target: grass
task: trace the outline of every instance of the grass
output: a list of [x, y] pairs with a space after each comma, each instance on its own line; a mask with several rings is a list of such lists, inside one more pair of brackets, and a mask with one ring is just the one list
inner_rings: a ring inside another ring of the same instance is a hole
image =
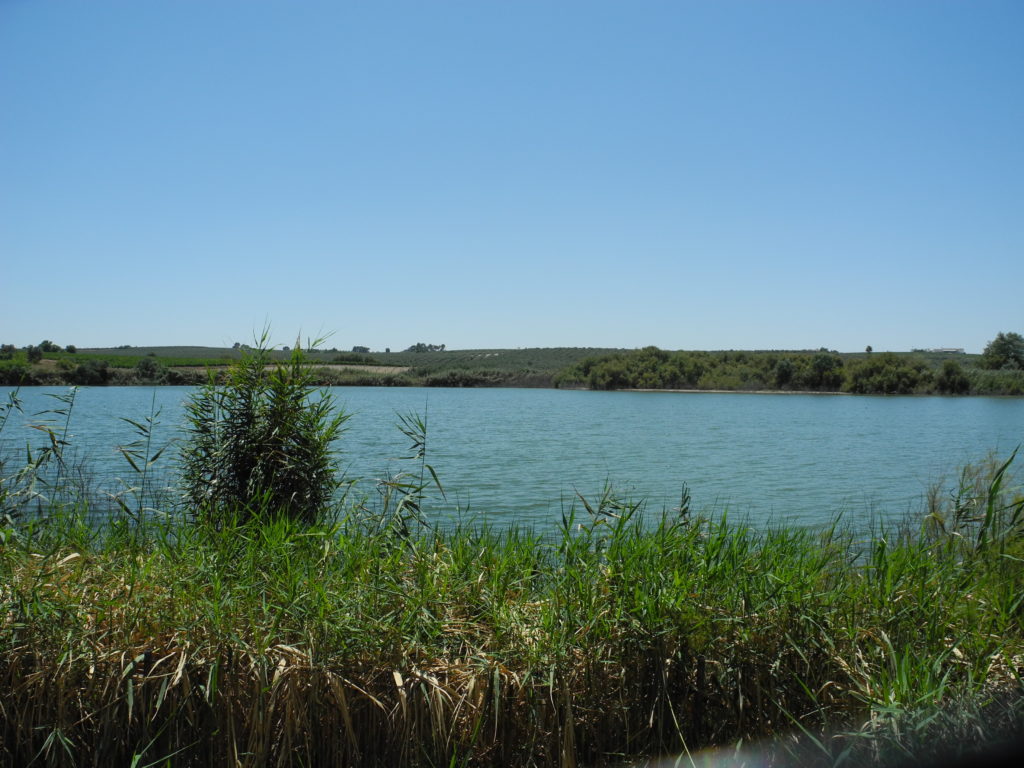
[[906, 756], [946, 756], [1023, 727], [1021, 670], [1024, 651], [1021, 500], [1006, 489], [1007, 466], [973, 475], [989, 481], [935, 505], [922, 531], [880, 530], [866, 539], [840, 528], [755, 530], [729, 521], [672, 516], [646, 520], [642, 509], [607, 494], [568, 511], [559, 536], [467, 525], [442, 531], [403, 515], [402, 489], [423, 490], [399, 477], [376, 504], [363, 498], [332, 523], [305, 527], [286, 521], [194, 525], [168, 514], [90, 524], [85, 507], [63, 506], [38, 519], [8, 526], [0, 554], [0, 760], [11, 765], [134, 764], [210, 765], [600, 765], [771, 738], [765, 760], [892, 762]]
[[[312, 362], [327, 363], [339, 358], [363, 359], [369, 365], [391, 365], [420, 368], [427, 372], [455, 369], [466, 370], [498, 370], [509, 371], [532, 370], [554, 372], [587, 357], [620, 350], [585, 348], [528, 348], [524, 349], [482, 349], [417, 352], [394, 351], [385, 353], [376, 351], [368, 355], [360, 355], [342, 350], [312, 350], [309, 354]], [[171, 347], [135, 347], [92, 349], [78, 349], [76, 355], [108, 360], [113, 367], [119, 359], [133, 360], [132, 366], [144, 357], [154, 356], [166, 364], [184, 365], [223, 364], [239, 359], [242, 351], [230, 348], [187, 346]], [[283, 360], [287, 358], [287, 353], [279, 350], [275, 353]], [[50, 357], [64, 357], [67, 353], [52, 353]]]
[[227, 347], [215, 347], [189, 346], [156, 346], [150, 347], [128, 346], [112, 348], [81, 348], [74, 354], [83, 355], [92, 355], [113, 361], [118, 358], [133, 358], [137, 359], [148, 356], [155, 356], [162, 360], [171, 359], [182, 359], [192, 361], [197, 361], [201, 365], [212, 360], [235, 360], [240, 358], [241, 354], [240, 350]]
[[73, 354], [63, 353], [52, 356], [56, 359], [75, 363], [80, 363], [87, 360], [106, 361], [110, 367], [122, 369], [135, 367], [143, 360], [149, 357], [156, 358], [160, 364], [169, 367], [190, 367], [227, 366], [239, 358], [225, 354], [213, 357], [169, 355], [113, 354], [85, 351], [81, 351]]

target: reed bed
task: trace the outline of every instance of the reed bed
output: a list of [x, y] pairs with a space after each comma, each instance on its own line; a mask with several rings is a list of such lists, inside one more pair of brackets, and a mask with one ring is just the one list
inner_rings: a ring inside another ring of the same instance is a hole
[[990, 510], [978, 494], [934, 511], [924, 530], [879, 530], [866, 539], [839, 527], [758, 531], [726, 520], [692, 519], [686, 514], [643, 520], [643, 510], [608, 495], [568, 511], [559, 536], [467, 525], [443, 531], [353, 506], [346, 517], [328, 525], [303, 526], [284, 519], [204, 525], [166, 515], [92, 523], [85, 508], [65, 506], [30, 524], [7, 527], [0, 553], [0, 763], [7, 765], [527, 765], [554, 766], [635, 764], [663, 755], [680, 765], [699, 764], [706, 748], [766, 742], [757, 764], [894, 762], [906, 756], [943, 755], [1021, 733], [1024, 659], [1021, 505], [997, 486]]

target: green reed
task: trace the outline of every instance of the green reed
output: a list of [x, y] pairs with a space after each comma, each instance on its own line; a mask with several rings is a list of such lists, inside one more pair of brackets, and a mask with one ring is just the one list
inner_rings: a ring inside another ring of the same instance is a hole
[[[821, 530], [778, 527], [764, 532], [726, 520], [667, 515], [647, 520], [643, 507], [607, 494], [577, 501], [555, 538], [527, 530], [464, 525], [445, 530], [396, 516], [393, 526], [366, 526], [367, 502], [332, 524], [307, 526], [281, 516], [267, 520], [223, 519], [215, 526], [159, 518], [129, 529], [112, 525], [74, 536], [60, 509], [4, 544], [0, 706], [6, 714], [0, 754], [11, 765], [35, 759], [41, 764], [148, 761], [173, 754], [171, 765], [237, 760], [241, 764], [612, 764], [646, 755], [695, 753], [702, 748], [771, 737], [773, 757], [886, 759], [968, 746], [973, 728], [1020, 727], [1023, 578], [1019, 556], [1019, 497], [989, 485], [993, 513], [975, 521], [972, 534], [878, 530], [866, 539], [837, 525]], [[1002, 531], [1001, 544], [979, 536], [983, 529]], [[936, 740], [937, 734], [957, 734], [958, 744]]]
[[[199, 516], [215, 519], [248, 510], [250, 516], [263, 517], [287, 514], [309, 524], [327, 513], [339, 484], [333, 444], [342, 432], [347, 415], [334, 407], [333, 397], [326, 389], [315, 393], [313, 373], [299, 338], [285, 363], [274, 358], [267, 327], [256, 340], [256, 347], [246, 350], [228, 372], [225, 383], [213, 379], [191, 395], [185, 406], [185, 437], [180, 452], [181, 480], [188, 503]], [[308, 348], [315, 348], [319, 341], [311, 341]]]

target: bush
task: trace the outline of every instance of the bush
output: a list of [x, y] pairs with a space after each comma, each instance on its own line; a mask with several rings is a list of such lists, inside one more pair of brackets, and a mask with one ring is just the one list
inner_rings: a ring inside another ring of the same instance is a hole
[[[858, 394], [911, 394], [927, 388], [931, 382], [931, 374], [926, 363], [922, 359], [901, 357], [890, 353], [883, 353], [854, 363], [848, 368], [846, 390]], [[953, 377], [956, 372], [947, 370], [947, 376]], [[950, 378], [950, 386], [959, 386]]]
[[181, 455], [183, 488], [195, 514], [219, 525], [226, 519], [283, 515], [310, 524], [324, 517], [340, 481], [332, 445], [340, 434], [347, 415], [334, 409], [333, 398], [325, 389], [315, 393], [312, 387], [313, 376], [301, 345], [297, 343], [287, 363], [273, 363], [266, 330], [255, 349], [243, 350], [241, 359], [234, 363], [222, 385], [211, 381], [192, 396], [186, 407], [186, 440]]
[[936, 390], [941, 393], [948, 394], [968, 394], [971, 385], [970, 381], [957, 362], [952, 360], [945, 360], [940, 372], [936, 377], [935, 382]]
[[165, 380], [167, 372], [165, 367], [158, 362], [154, 357], [145, 357], [140, 359], [136, 366], [136, 373], [139, 379], [146, 382], [159, 383]]
[[35, 378], [30, 370], [23, 364], [19, 362], [11, 362], [0, 365], [0, 385], [5, 386], [14, 386], [31, 385], [35, 383]]
[[72, 383], [79, 385], [94, 386], [104, 385], [108, 383], [110, 375], [109, 366], [108, 362], [104, 360], [87, 360], [77, 366], [70, 376]]
[[1015, 396], [1024, 395], [1024, 370], [985, 370], [977, 369], [970, 372], [970, 378], [971, 389], [975, 394], [984, 395], [1008, 395]]

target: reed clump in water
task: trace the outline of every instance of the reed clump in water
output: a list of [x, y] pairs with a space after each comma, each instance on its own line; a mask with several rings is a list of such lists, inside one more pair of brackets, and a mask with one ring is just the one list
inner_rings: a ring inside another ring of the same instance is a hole
[[775, 737], [766, 759], [886, 761], [910, 754], [927, 757], [1021, 729], [1024, 584], [1021, 499], [1006, 484], [1008, 461], [984, 489], [954, 495], [922, 533], [880, 530], [866, 540], [840, 528], [755, 530], [732, 522], [673, 515], [648, 523], [639, 508], [607, 494], [567, 513], [559, 536], [477, 526], [431, 529], [416, 515], [423, 482], [392, 480], [378, 509], [356, 506], [331, 524], [303, 525], [283, 515], [272, 519], [218, 518], [216, 525], [164, 518], [85, 525], [75, 507], [56, 508], [39, 522], [6, 527], [0, 557], [0, 761], [6, 764], [71, 765], [602, 765], [656, 755], [694, 755], [701, 749]]
[[197, 515], [216, 522], [223, 514], [261, 517], [285, 515], [307, 523], [315, 522], [327, 513], [339, 484], [333, 446], [348, 416], [336, 407], [328, 390], [313, 391], [314, 375], [306, 355], [320, 343], [312, 340], [305, 351], [298, 338], [287, 362], [276, 361], [269, 343], [269, 329], [265, 329], [254, 347], [244, 351], [222, 383], [213, 378], [186, 402], [186, 439], [180, 454], [182, 484], [187, 500]]

